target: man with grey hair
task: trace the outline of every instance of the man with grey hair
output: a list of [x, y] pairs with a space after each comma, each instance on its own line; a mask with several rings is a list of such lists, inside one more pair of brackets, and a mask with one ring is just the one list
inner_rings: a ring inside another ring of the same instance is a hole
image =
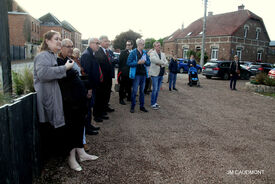
[[115, 110], [111, 108], [110, 109], [109, 105], [112, 83], [112, 74], [113, 66], [112, 66], [110, 54], [109, 55], [108, 49], [110, 42], [107, 36], [102, 36], [99, 38], [100, 44], [100, 46], [98, 50], [95, 54], [95, 56], [102, 70], [103, 76], [103, 81], [99, 86], [98, 91], [97, 89], [96, 94], [95, 107], [97, 107], [94, 112], [94, 120], [97, 122], [101, 122], [108, 119], [107, 112], [112, 112]]
[[104, 82], [103, 81], [103, 75], [100, 67], [95, 57], [95, 52], [98, 51], [99, 47], [99, 40], [96, 38], [90, 38], [88, 41], [88, 47], [83, 53], [80, 59], [81, 66], [83, 67], [85, 73], [88, 78], [88, 83], [87, 88], [92, 91], [92, 96], [91, 100], [88, 104], [88, 113], [86, 119], [85, 126], [86, 130], [86, 134], [93, 135], [94, 135], [98, 134], [97, 130], [99, 130], [99, 127], [95, 127], [91, 125], [91, 117], [92, 119], [91, 108], [92, 108], [94, 104], [95, 96], [96, 92], [99, 87], [100, 83]]
[[136, 94], [139, 86], [139, 92], [140, 92], [139, 96], [140, 106], [140, 110], [144, 112], [149, 112], [145, 109], [144, 104], [144, 90], [146, 78], [150, 77], [149, 76], [148, 74], [147, 67], [145, 66], [150, 66], [150, 60], [145, 50], [144, 51], [145, 43], [143, 39], [138, 39], [136, 40], [137, 48], [132, 51], [128, 57], [127, 61], [127, 65], [130, 66], [129, 77], [129, 78], [133, 79], [133, 85], [132, 87], [131, 102], [132, 100], [130, 112], [134, 114], [134, 110], [136, 102]]
[[164, 53], [162, 52], [161, 51], [161, 46], [160, 42], [156, 41], [153, 45], [154, 45], [154, 50], [150, 53], [150, 57], [151, 65], [149, 70], [149, 74], [151, 77], [153, 88], [151, 96], [151, 107], [156, 110], [160, 107], [157, 102], [158, 94], [161, 87], [162, 82], [164, 73], [165, 71], [165, 66], [168, 65], [168, 62]]

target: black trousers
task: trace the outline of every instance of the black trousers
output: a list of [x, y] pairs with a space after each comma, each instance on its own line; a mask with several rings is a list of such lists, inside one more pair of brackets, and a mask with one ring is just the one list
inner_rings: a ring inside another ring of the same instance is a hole
[[144, 89], [144, 93], [150, 92], [151, 91], [151, 87], [152, 83], [150, 76], [149, 78], [146, 78], [145, 88]]
[[232, 89], [236, 89], [236, 83], [238, 78], [238, 74], [234, 74], [231, 76], [230, 85], [231, 90]]
[[126, 98], [126, 96], [128, 100], [131, 100], [131, 96], [132, 80], [127, 76], [121, 76], [121, 80], [119, 81], [120, 85], [119, 92], [119, 98], [122, 99]]
[[108, 106], [108, 104], [110, 100], [111, 91], [112, 85], [112, 78], [106, 78], [108, 79], [104, 79], [104, 80], [99, 86], [96, 90], [95, 95], [94, 106], [93, 110], [93, 114], [95, 118], [102, 116], [103, 112], [105, 111]]

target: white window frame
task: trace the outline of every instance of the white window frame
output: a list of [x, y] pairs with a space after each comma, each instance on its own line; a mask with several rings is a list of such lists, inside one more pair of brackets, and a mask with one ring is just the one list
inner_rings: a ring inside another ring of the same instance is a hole
[[189, 49], [188, 48], [184, 48], [183, 51], [183, 59], [188, 59], [187, 53]]
[[259, 38], [260, 32], [261, 34], [261, 29], [260, 28], [256, 28], [256, 37], [257, 41]]
[[218, 53], [219, 49], [215, 47], [214, 46], [211, 50], [211, 59], [215, 59], [213, 60], [218, 59]]
[[247, 38], [248, 30], [249, 30], [249, 26], [245, 25], [244, 28], [244, 38]]
[[262, 59], [263, 51], [258, 51], [257, 54], [257, 61], [262, 61]]
[[242, 57], [242, 48], [237, 48], [236, 54], [238, 57], [240, 61]]

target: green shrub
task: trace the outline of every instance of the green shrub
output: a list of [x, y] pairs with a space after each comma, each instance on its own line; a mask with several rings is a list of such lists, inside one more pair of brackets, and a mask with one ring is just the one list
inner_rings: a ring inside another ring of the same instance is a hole
[[14, 88], [16, 95], [22, 95], [24, 92], [24, 82], [22, 78], [23, 78], [21, 74], [14, 71], [12, 71], [12, 79]]
[[275, 86], [275, 79], [270, 78], [267, 76], [264, 81], [264, 84], [270, 86]]
[[23, 71], [22, 80], [23, 78], [24, 85], [24, 89], [25, 93], [32, 92], [34, 92], [33, 77], [32, 68], [25, 67]]
[[262, 72], [256, 75], [256, 82], [258, 82], [260, 84], [264, 84], [265, 79], [268, 77], [267, 74], [266, 74]]

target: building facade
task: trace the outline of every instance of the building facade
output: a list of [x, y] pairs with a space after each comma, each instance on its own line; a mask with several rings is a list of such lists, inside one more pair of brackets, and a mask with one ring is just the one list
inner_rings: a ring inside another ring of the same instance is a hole
[[[263, 20], [258, 16], [248, 10], [244, 10], [244, 6], [240, 6], [238, 11], [215, 15], [211, 13], [207, 16], [206, 29], [205, 52], [209, 59], [210, 60], [233, 60], [233, 55], [238, 55], [241, 61], [251, 61], [266, 62], [269, 60], [268, 53], [270, 40], [266, 29]], [[164, 42], [164, 52], [171, 55], [172, 50], [179, 57], [187, 58], [187, 52], [190, 50], [197, 51], [201, 51], [203, 18], [200, 18], [181, 31], [181, 33], [176, 32], [169, 37]], [[168, 39], [172, 37], [174, 41]]]

